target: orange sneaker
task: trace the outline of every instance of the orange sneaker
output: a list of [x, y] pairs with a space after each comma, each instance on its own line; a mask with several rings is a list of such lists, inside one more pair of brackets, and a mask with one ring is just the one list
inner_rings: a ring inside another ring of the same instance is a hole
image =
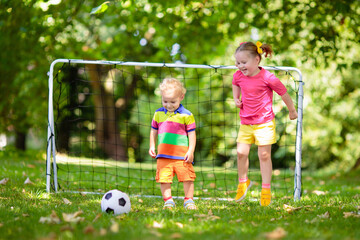
[[235, 199], [236, 202], [239, 202], [244, 199], [247, 193], [248, 189], [252, 186], [252, 183], [248, 178], [247, 182], [243, 183], [239, 183], [238, 185], [237, 192]]
[[266, 206], [270, 205], [271, 201], [271, 192], [270, 188], [262, 188], [261, 194], [260, 205], [262, 206]]

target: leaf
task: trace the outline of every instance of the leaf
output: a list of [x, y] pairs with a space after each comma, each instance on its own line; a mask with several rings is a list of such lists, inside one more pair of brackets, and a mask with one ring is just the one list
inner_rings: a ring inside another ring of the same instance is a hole
[[64, 204], [69, 205], [73, 204], [72, 203], [72, 202], [65, 198], [63, 198], [63, 200]]
[[296, 208], [286, 204], [284, 204], [283, 207], [284, 211], [285, 210], [290, 214], [294, 212], [295, 211], [302, 209], [302, 207], [298, 207]]
[[319, 195], [323, 195], [327, 194], [323, 191], [315, 190], [311, 193], [313, 193], [319, 196]]
[[96, 222], [102, 215], [100, 212], [99, 214], [97, 214], [95, 218], [94, 218], [92, 222]]
[[180, 228], [183, 228], [184, 227], [182, 223], [178, 222], [174, 223]]
[[39, 221], [40, 223], [59, 224], [61, 222], [60, 218], [59, 218], [54, 210], [52, 210], [52, 212], [50, 216], [46, 217], [41, 217]]
[[163, 228], [163, 225], [162, 220], [160, 223], [156, 221], [154, 221], [152, 227], [155, 228]]
[[331, 216], [330, 215], [328, 211], [326, 212], [325, 213], [321, 215], [316, 215], [320, 218], [324, 218], [327, 219]]
[[81, 211], [78, 211], [74, 213], [66, 214], [67, 213], [62, 213], [63, 218], [65, 222], [77, 223], [81, 222], [85, 220], [86, 219], [82, 217], [78, 217], [84, 212], [80, 210]]
[[283, 228], [279, 227], [277, 228], [273, 231], [271, 232], [265, 233], [265, 237], [268, 239], [280, 239], [284, 238], [287, 234], [287, 233]]
[[343, 212], [344, 216], [342, 217], [346, 218], [353, 217], [360, 218], [360, 214], [356, 214], [355, 212]]
[[97, 7], [92, 9], [93, 10], [89, 13], [92, 15], [95, 14], [99, 14], [104, 12], [108, 9], [108, 5], [110, 2], [111, 1], [107, 1], [103, 3]]
[[9, 180], [9, 178], [5, 178], [1, 180], [0, 183], [2, 185], [6, 185], [6, 184]]
[[24, 184], [34, 184], [29, 178], [29, 177], [25, 180]]
[[170, 235], [170, 238], [173, 239], [181, 239], [182, 237], [183, 236], [179, 233], [174, 233]]
[[113, 222], [113, 223], [110, 228], [110, 231], [114, 233], [117, 233], [119, 230], [119, 224], [117, 222]]
[[86, 234], [90, 234], [95, 232], [95, 230], [93, 226], [90, 225], [88, 226], [83, 229], [83, 233]]

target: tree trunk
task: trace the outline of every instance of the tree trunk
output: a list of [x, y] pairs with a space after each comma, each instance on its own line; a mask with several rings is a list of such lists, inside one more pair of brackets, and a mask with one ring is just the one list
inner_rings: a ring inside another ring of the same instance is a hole
[[15, 145], [16, 149], [24, 151], [26, 150], [26, 134], [22, 132], [16, 131], [15, 141]]
[[[92, 64], [85, 66], [89, 69], [90, 82], [93, 92], [95, 112], [95, 131], [96, 141], [99, 147], [111, 158], [115, 160], [124, 161], [128, 161], [127, 152], [127, 148], [121, 138], [118, 126], [116, 115], [116, 111], [114, 98], [113, 93], [113, 89], [108, 90], [103, 86], [102, 82], [106, 83], [106, 79], [102, 79], [105, 77], [102, 73], [106, 72], [106, 77], [108, 72], [104, 66]], [[108, 83], [112, 84], [111, 83], [111, 78]]]
[[355, 170], [359, 168], [360, 166], [360, 156], [355, 163], [351, 170]]

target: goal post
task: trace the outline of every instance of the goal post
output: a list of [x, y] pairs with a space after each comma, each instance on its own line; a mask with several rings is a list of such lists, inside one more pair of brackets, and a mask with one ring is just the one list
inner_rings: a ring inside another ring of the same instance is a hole
[[[232, 74], [238, 69], [234, 66], [170, 63], [159, 63], [69, 59], [57, 59], [50, 64], [48, 84], [49, 88], [46, 175], [46, 192], [72, 191], [97, 192], [100, 188], [105, 192], [112, 187], [123, 188], [135, 194], [155, 195], [159, 192], [148, 188], [156, 188], [154, 177], [154, 161], [140, 159], [148, 146], [146, 131], [150, 129], [150, 122], [155, 106], [162, 107], [156, 92], [157, 84], [166, 76], [174, 76], [185, 82], [185, 87], [189, 89], [183, 105], [193, 111], [199, 134], [199, 144], [195, 151], [195, 165], [201, 178], [197, 196], [201, 197], [212, 196], [208, 189], [215, 192], [215, 196], [230, 196], [233, 192], [237, 181], [235, 140], [239, 123], [238, 111], [232, 104], [231, 86]], [[287, 122], [282, 102], [275, 104], [274, 111], [279, 109], [279, 129], [281, 137], [274, 153], [279, 167], [284, 174], [283, 180], [287, 186], [289, 171], [294, 175], [293, 198], [298, 201], [301, 197], [302, 120], [303, 116], [303, 83], [301, 70], [293, 67], [264, 66], [263, 68], [281, 74], [294, 93], [298, 114], [298, 121]], [[98, 128], [99, 119], [107, 127], [113, 127], [106, 135], [114, 140], [106, 142]], [[62, 135], [68, 142], [60, 140], [63, 149], [72, 150], [59, 153], [57, 135]], [[106, 116], [102, 119], [90, 116], [96, 111]], [[106, 146], [115, 149], [115, 154], [106, 153]], [[97, 101], [102, 103], [103, 109], [96, 105]], [[66, 177], [59, 177], [58, 170]], [[259, 177], [254, 169], [253, 177]], [[222, 191], [225, 193], [217, 195], [216, 191]], [[104, 91], [111, 95], [109, 99]], [[67, 160], [58, 162], [58, 158]], [[67, 189], [65, 185], [75, 187]], [[143, 187], [136, 190], [138, 184]], [[70, 96], [73, 91], [80, 91]], [[69, 114], [74, 117], [69, 120]], [[96, 86], [98, 80], [101, 85]], [[123, 148], [116, 148], [119, 144]], [[292, 73], [297, 74], [296, 79]], [[118, 118], [120, 109], [122, 113]], [[68, 146], [74, 143], [74, 147]]]

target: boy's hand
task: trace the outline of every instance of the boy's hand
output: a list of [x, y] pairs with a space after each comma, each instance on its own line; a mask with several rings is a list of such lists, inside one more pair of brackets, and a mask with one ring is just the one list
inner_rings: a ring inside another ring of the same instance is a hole
[[151, 147], [149, 150], [149, 155], [153, 158], [157, 157], [156, 156], [155, 148]]
[[289, 116], [290, 120], [294, 120], [297, 119], [298, 115], [296, 111], [295, 109], [295, 111], [291, 111], [289, 112]]
[[243, 105], [241, 100], [239, 99], [235, 99], [234, 102], [235, 100], [235, 104], [237, 108], [242, 108]]
[[193, 152], [188, 151], [185, 156], [184, 159], [186, 163], [193, 163], [194, 157]]

